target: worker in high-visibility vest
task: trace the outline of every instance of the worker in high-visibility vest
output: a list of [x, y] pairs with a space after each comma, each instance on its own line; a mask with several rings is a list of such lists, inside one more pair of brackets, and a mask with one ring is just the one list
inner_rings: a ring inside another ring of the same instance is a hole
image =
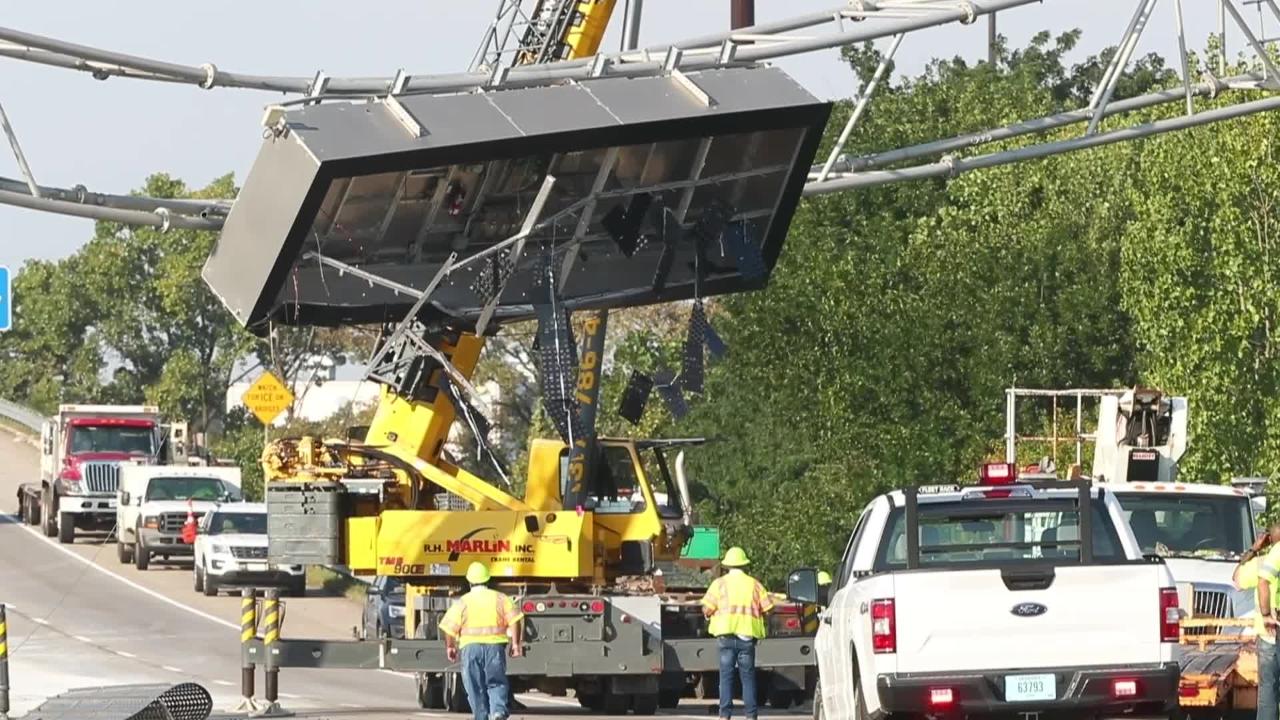
[[1280, 714], [1280, 660], [1277, 656], [1276, 635], [1276, 611], [1280, 604], [1280, 583], [1276, 580], [1280, 565], [1280, 523], [1273, 523], [1266, 533], [1259, 536], [1252, 545], [1242, 554], [1233, 574], [1233, 584], [1239, 589], [1256, 591], [1256, 610], [1254, 621], [1254, 631], [1257, 638], [1256, 646], [1258, 677], [1257, 717], [1261, 720], [1275, 720]]
[[819, 571], [817, 574], [818, 596], [818, 603], [824, 606], [828, 605], [830, 601], [830, 596], [833, 580], [831, 575], [825, 571]]
[[742, 569], [750, 563], [742, 548], [734, 546], [727, 551], [721, 564], [728, 569], [727, 573], [710, 584], [702, 600], [704, 613], [709, 620], [707, 631], [718, 639], [720, 659], [719, 694], [719, 717], [726, 720], [731, 717], [735, 670], [741, 683], [744, 714], [748, 720], [755, 720], [758, 713], [755, 671], [756, 643], [765, 636], [765, 614], [773, 610], [774, 601], [764, 587]]
[[507, 676], [506, 654], [509, 649], [512, 658], [522, 655], [522, 626], [523, 614], [509, 596], [488, 587], [490, 572], [482, 563], [472, 562], [465, 576], [472, 589], [450, 606], [439, 626], [445, 636], [446, 654], [450, 662], [461, 660], [463, 683], [475, 720], [506, 720], [509, 710], [510, 686]]

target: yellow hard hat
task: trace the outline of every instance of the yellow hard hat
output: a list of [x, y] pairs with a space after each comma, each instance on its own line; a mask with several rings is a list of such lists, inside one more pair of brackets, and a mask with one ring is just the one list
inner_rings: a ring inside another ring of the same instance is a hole
[[832, 578], [830, 574], [825, 571], [819, 571], [817, 574], [817, 583], [820, 585], [828, 585], [832, 583]]
[[745, 552], [740, 547], [732, 546], [725, 554], [722, 564], [728, 568], [747, 566], [750, 562]]
[[468, 568], [466, 574], [466, 578], [469, 583], [473, 585], [487, 583], [490, 579], [490, 573], [487, 567], [483, 564], [479, 562], [472, 562]]

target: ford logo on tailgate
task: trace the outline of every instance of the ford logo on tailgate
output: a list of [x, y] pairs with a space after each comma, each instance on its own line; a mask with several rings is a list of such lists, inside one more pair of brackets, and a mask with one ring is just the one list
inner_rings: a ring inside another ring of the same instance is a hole
[[1047, 607], [1038, 603], [1027, 602], [1014, 605], [1011, 610], [1012, 615], [1023, 617], [1030, 617], [1042, 615], [1047, 611]]

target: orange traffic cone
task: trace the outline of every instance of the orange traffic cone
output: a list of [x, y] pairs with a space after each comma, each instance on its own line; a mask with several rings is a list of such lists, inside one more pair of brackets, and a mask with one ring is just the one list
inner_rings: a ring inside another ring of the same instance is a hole
[[181, 531], [181, 538], [184, 544], [194, 544], [197, 533], [197, 525], [191, 502], [188, 502], [189, 507], [187, 516]]

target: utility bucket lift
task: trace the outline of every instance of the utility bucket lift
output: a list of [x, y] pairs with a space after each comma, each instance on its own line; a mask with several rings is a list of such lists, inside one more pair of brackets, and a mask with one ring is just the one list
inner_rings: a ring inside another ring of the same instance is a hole
[[[1094, 446], [1092, 470], [1088, 473], [1095, 479], [1113, 482], [1140, 481], [1172, 481], [1176, 476], [1178, 461], [1187, 449], [1187, 398], [1167, 395], [1157, 390], [1145, 388], [1123, 389], [1037, 389], [1017, 387], [1006, 389], [1006, 462], [1018, 463], [1017, 445], [1019, 441], [1045, 443], [1050, 447], [1050, 457], [1056, 462], [1059, 445], [1074, 445], [1074, 463], [1083, 473], [1084, 447], [1091, 442]], [[1020, 435], [1017, 429], [1018, 399], [1049, 399], [1051, 406], [1049, 435]], [[1067, 433], [1060, 433], [1060, 417], [1074, 414], [1073, 429]], [[1086, 415], [1096, 415], [1095, 432], [1085, 431]]]

